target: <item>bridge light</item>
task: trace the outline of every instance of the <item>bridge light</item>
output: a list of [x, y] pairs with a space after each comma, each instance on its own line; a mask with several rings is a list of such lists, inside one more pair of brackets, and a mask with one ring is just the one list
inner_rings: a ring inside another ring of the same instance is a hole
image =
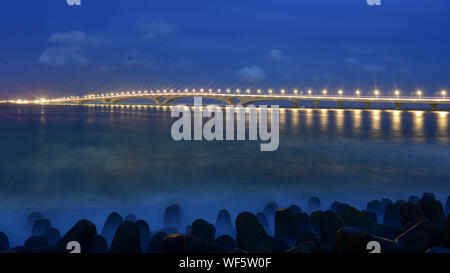
[[133, 94], [136, 94], [135, 90], [134, 92], [133, 90]]
[[192, 92], [196, 92], [196, 89], [192, 89]]
[[398, 98], [400, 94], [400, 91], [398, 89], [394, 91], [396, 97]]
[[421, 90], [417, 90], [417, 96], [420, 98], [422, 95], [422, 91]]
[[307, 91], [310, 96], [312, 94], [312, 90], [308, 89], [310, 90]]
[[327, 94], [327, 90], [325, 89], [323, 89], [322, 92], [323, 95], [326, 95]]
[[446, 90], [441, 90], [441, 94], [444, 99], [446, 95]]
[[272, 94], [273, 90], [271, 89], [268, 90], [269, 94]]
[[250, 89], [248, 89], [245, 91], [249, 94], [251, 92]]
[[204, 89], [202, 88], [201, 87], [200, 92], [204, 92]]
[[357, 96], [360, 96], [361, 93], [360, 90], [356, 90], [356, 92], [355, 92]]
[[141, 94], [141, 91], [138, 91], [138, 94]]
[[298, 90], [296, 89], [294, 89], [294, 94], [298, 94]]
[[226, 90], [228, 94], [229, 93], [232, 91], [229, 89]]
[[188, 89], [184, 89], [184, 92], [189, 92], [189, 90]]
[[374, 94], [378, 97], [380, 93], [380, 92], [377, 88], [375, 91], [374, 89]]
[[159, 90], [155, 91], [158, 93], [161, 91]]
[[343, 91], [341, 88], [339, 91], [338, 89], [338, 93], [341, 97], [343, 95]]
[[240, 89], [236, 89], [236, 93], [240, 93]]
[[261, 89], [258, 89], [257, 92], [259, 95], [261, 93]]
[[221, 91], [221, 89], [217, 89], [217, 92], [220, 93]]
[[282, 93], [280, 94], [282, 94], [286, 93], [285, 92], [284, 88], [283, 90], [282, 88], [280, 92]]
[[214, 90], [210, 89], [209, 88], [209, 92], [212, 92]]

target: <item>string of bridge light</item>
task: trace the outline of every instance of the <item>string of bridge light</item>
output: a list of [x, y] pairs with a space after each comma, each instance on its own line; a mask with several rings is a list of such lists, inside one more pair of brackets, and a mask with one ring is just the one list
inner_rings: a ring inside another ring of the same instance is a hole
[[[206, 93], [204, 92], [222, 94], [243, 94], [254, 95], [255, 92], [250, 89], [240, 90], [242, 89], [206, 89], [202, 88], [198, 89], [184, 89], [159, 89], [155, 90], [133, 91], [127, 91], [97, 94], [90, 94], [82, 97], [78, 96], [64, 97], [58, 100], [79, 99], [84, 98], [88, 99], [93, 98], [103, 98], [121, 96], [128, 96], [148, 94], [175, 93]], [[278, 94], [272, 89], [268, 89], [265, 93], [260, 88], [255, 91], [257, 95], [291, 95], [284, 89], [280, 89]], [[298, 89], [293, 89], [291, 94], [300, 95], [316, 96], [317, 95], [311, 88], [305, 91], [301, 91]], [[327, 89], [323, 89], [317, 94], [320, 96], [333, 96]], [[382, 93], [379, 89], [374, 89], [371, 97], [381, 97]], [[421, 89], [414, 91], [414, 95], [421, 99], [424, 93]], [[443, 89], [438, 92], [441, 98], [445, 99], [447, 95], [447, 91]], [[401, 91], [397, 89], [393, 91], [394, 96], [388, 96], [393, 97], [401, 98]], [[362, 90], [358, 89], [353, 92], [357, 97], [364, 96]], [[345, 94], [343, 89], [338, 89], [336, 95], [339, 96], [349, 96]]]

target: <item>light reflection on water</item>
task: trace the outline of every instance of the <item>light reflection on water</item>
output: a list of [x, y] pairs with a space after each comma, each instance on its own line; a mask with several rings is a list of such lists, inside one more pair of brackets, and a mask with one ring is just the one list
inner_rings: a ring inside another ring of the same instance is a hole
[[[0, 151], [0, 204], [4, 210], [16, 211], [22, 216], [35, 208], [52, 214], [64, 225], [63, 217], [82, 218], [84, 212], [97, 219], [113, 210], [144, 215], [159, 220], [163, 208], [174, 201], [214, 222], [217, 211], [225, 207], [236, 213], [244, 209], [258, 211], [267, 201], [275, 200], [283, 207], [295, 203], [304, 207], [308, 196], [320, 196], [326, 205], [337, 199], [364, 206], [368, 199], [387, 197], [394, 198], [406, 198], [411, 194], [419, 195], [424, 191], [433, 191], [441, 200], [450, 193], [449, 165], [450, 160], [448, 112], [379, 110], [283, 109], [280, 113], [280, 148], [275, 152], [259, 152], [259, 141], [219, 142], [191, 141], [174, 142], [170, 136], [170, 127], [175, 119], [170, 117], [171, 106], [13, 106], [0, 107]], [[192, 212], [190, 217], [200, 217]]]

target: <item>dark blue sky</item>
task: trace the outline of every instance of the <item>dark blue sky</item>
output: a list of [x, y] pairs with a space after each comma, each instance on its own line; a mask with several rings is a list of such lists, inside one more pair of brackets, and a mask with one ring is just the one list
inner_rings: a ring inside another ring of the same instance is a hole
[[3, 1], [0, 12], [0, 97], [81, 95], [95, 91], [154, 88], [225, 88], [230, 87], [323, 89], [335, 90], [341, 88], [348, 91], [359, 88], [367, 92], [377, 86], [384, 94], [398, 87], [406, 93], [419, 88], [434, 96], [437, 90], [450, 87], [450, 46], [450, 0], [383, 0], [380, 7], [368, 6], [365, 0], [124, 0], [82, 0], [82, 7], [69, 7], [64, 0], [38, 1]]

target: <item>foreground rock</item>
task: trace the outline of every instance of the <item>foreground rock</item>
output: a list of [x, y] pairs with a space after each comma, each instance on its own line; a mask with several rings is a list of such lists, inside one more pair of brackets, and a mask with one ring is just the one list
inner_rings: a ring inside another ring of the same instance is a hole
[[330, 252], [334, 247], [337, 235], [337, 232], [344, 224], [337, 214], [329, 210], [324, 212], [320, 216], [319, 220], [320, 232], [321, 246], [325, 251]]
[[142, 252], [140, 234], [138, 225], [136, 223], [129, 221], [124, 221], [118, 228], [115, 235], [110, 248], [110, 253], [138, 253]]
[[87, 220], [83, 219], [78, 222], [58, 241], [56, 245], [56, 250], [64, 252], [70, 252], [66, 248], [68, 243], [71, 241], [76, 241], [80, 243], [81, 249], [81, 253], [87, 253], [89, 250], [97, 233], [96, 226], [91, 222]]
[[419, 253], [423, 253], [428, 249], [434, 246], [438, 246], [442, 243], [443, 236], [442, 232], [428, 220], [422, 220], [397, 238], [395, 241], [399, 243], [402, 248], [402, 252]]
[[402, 227], [401, 220], [401, 214], [399, 206], [396, 204], [387, 204], [385, 210], [384, 215], [384, 219], [383, 223], [386, 225], [396, 227]]
[[446, 219], [443, 229], [443, 244], [446, 248], [450, 248], [450, 213], [448, 213]]
[[338, 230], [335, 250], [340, 253], [365, 253], [367, 244], [367, 236], [361, 229], [354, 227], [344, 227]]
[[300, 229], [294, 215], [290, 209], [285, 208], [281, 208], [276, 211], [275, 216], [275, 238], [280, 240], [284, 242], [288, 245], [293, 245], [296, 241], [300, 233]]
[[164, 238], [167, 234], [163, 232], [157, 232], [152, 236], [149, 244], [146, 250], [147, 253], [161, 253], [163, 252], [162, 243], [163, 245], [163, 240]]
[[267, 234], [271, 234], [271, 230], [269, 224], [269, 222], [266, 215], [264, 213], [260, 212], [256, 214], [258, 220], [266, 232]]
[[310, 218], [308, 214], [304, 212], [300, 212], [295, 214], [294, 217], [297, 224], [298, 228], [300, 234], [306, 232], [311, 232], [312, 230], [311, 226], [311, 222]]
[[101, 235], [106, 238], [107, 242], [112, 242], [112, 240], [115, 234], [118, 227], [123, 223], [123, 219], [121, 215], [116, 212], [112, 212], [107, 218], [101, 232]]
[[360, 228], [375, 223], [372, 219], [361, 212], [357, 209], [351, 206], [347, 206], [342, 212], [340, 216], [344, 223], [348, 226], [358, 227]]
[[104, 237], [100, 235], [96, 235], [93, 239], [90, 247], [88, 252], [91, 253], [107, 253], [108, 251], [108, 245], [106, 240]]
[[8, 250], [9, 248], [9, 240], [6, 234], [2, 232], [0, 232], [0, 251], [3, 250]]
[[149, 226], [147, 222], [143, 220], [139, 220], [137, 221], [136, 222], [136, 226], [137, 224], [139, 230], [141, 243], [141, 249], [144, 250], [146, 249], [149, 244], [150, 240], [150, 230]]
[[231, 236], [227, 235], [223, 235], [215, 239], [216, 244], [217, 244], [225, 250], [223, 251], [229, 252], [234, 249], [236, 248], [236, 244], [234, 240]]
[[43, 236], [32, 236], [26, 240], [24, 245], [25, 249], [29, 251], [33, 249], [41, 248], [45, 247], [49, 245], [47, 238]]
[[422, 211], [425, 217], [433, 224], [440, 228], [442, 228], [443, 227], [445, 218], [442, 203], [439, 201], [434, 199], [434, 194], [433, 196], [424, 194], [424, 197], [421, 198], [419, 203]]
[[197, 219], [192, 223], [189, 235], [203, 240], [210, 241], [214, 241], [215, 237], [215, 234], [216, 230], [214, 226], [206, 221], [202, 219]]
[[416, 224], [422, 220], [425, 220], [425, 217], [423, 213], [419, 204], [415, 204], [411, 202], [408, 202], [404, 203], [399, 206], [400, 208], [401, 226], [404, 228], [408, 226], [411, 226]]
[[237, 246], [241, 249], [249, 252], [256, 253], [268, 253], [272, 251], [272, 239], [268, 236], [255, 215], [249, 212], [243, 212], [237, 216], [235, 221], [237, 238]]

